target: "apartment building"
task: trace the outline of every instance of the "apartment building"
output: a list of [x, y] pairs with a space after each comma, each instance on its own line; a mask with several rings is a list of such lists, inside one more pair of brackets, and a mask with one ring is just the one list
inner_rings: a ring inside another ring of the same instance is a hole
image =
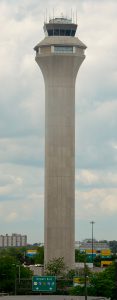
[[1, 248], [14, 247], [18, 247], [27, 246], [27, 235], [23, 235], [14, 233], [11, 235], [7, 235], [9, 234], [4, 235], [0, 235], [0, 246]]

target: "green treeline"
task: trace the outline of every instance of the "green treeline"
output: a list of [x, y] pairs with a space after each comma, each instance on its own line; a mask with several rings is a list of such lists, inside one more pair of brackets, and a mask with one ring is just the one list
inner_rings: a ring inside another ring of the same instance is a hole
[[[55, 258], [46, 265], [45, 270], [45, 275], [55, 275], [57, 279], [57, 290], [56, 294], [79, 295], [85, 295], [87, 287], [87, 295], [92, 296], [97, 296], [110, 298], [112, 300], [116, 300], [117, 290], [117, 263], [115, 259], [109, 267], [104, 270], [100, 270], [100, 272], [93, 272], [88, 268], [86, 264], [84, 270], [68, 270], [64, 262], [63, 258]], [[33, 249], [37, 249], [37, 254], [32, 258], [27, 256], [26, 252], [28, 248], [23, 247], [21, 248], [16, 248], [0, 249], [0, 293], [17, 294], [32, 294], [32, 275], [33, 275], [28, 266], [31, 264], [43, 264], [44, 260], [44, 247], [37, 247]], [[76, 261], [81, 262], [86, 262], [86, 258], [85, 254], [81, 254], [77, 249], [75, 255]], [[79, 285], [74, 287], [73, 284], [74, 276], [78, 276], [82, 279]], [[100, 262], [99, 261], [95, 261], [95, 264]]]

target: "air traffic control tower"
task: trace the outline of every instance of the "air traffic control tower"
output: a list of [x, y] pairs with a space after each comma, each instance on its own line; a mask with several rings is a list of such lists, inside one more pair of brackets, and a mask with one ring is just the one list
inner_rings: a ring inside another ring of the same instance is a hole
[[74, 268], [75, 254], [74, 248], [75, 242], [75, 83], [77, 74], [81, 64], [85, 58], [84, 51], [86, 47], [75, 35], [78, 24], [74, 24], [71, 19], [63, 18], [55, 18], [44, 24], [45, 38], [35, 46], [34, 50], [36, 51], [36, 61], [42, 71], [45, 83], [45, 207], [44, 211], [45, 215], [44, 238], [44, 249], [45, 263], [54, 258], [63, 257], [66, 264], [69, 268]]

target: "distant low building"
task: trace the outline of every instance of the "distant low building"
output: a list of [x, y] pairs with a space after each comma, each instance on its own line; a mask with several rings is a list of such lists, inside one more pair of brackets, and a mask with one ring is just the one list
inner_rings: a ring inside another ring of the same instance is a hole
[[23, 235], [14, 233], [11, 235], [7, 235], [9, 234], [4, 235], [0, 235], [0, 248], [14, 247], [18, 247], [27, 246], [27, 235]]
[[33, 273], [33, 275], [42, 276], [44, 275], [44, 266], [40, 264], [35, 264], [37, 265], [29, 265], [28, 267]]
[[[84, 269], [85, 267], [85, 263], [83, 262], [78, 262], [76, 263], [75, 264], [75, 269], [78, 270], [76, 269], [80, 270], [78, 269]], [[86, 263], [86, 266], [90, 269], [94, 268], [93, 267], [93, 263]]]
[[[92, 248], [92, 239], [86, 239], [82, 241], [83, 242], [77, 241], [75, 243], [75, 249], [80, 249], [78, 250], [84, 251], [89, 250], [89, 253]], [[109, 249], [109, 242], [107, 241], [98, 241], [94, 239], [93, 242], [93, 248], [97, 253], [99, 250], [99, 253], [103, 250]]]
[[75, 249], [77, 249], [81, 252], [79, 253], [85, 253], [87, 262], [89, 263], [98, 256], [99, 258], [100, 256], [101, 263], [101, 267], [106, 267], [112, 263], [112, 256], [111, 249], [109, 247], [109, 242], [107, 241], [98, 241], [94, 239], [93, 242], [93, 249], [92, 246], [92, 239], [86, 239], [81, 242], [76, 242], [75, 245]]

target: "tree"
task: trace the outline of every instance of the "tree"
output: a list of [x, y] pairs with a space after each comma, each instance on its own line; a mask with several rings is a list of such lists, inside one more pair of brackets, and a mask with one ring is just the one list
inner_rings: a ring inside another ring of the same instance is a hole
[[85, 262], [86, 256], [85, 252], [82, 252], [81, 254], [80, 250], [76, 249], [75, 250], [75, 262]]
[[45, 269], [45, 273], [48, 275], [59, 276], [63, 276], [65, 272], [66, 267], [64, 261], [63, 257], [58, 257], [60, 258], [55, 258], [49, 261], [46, 266]]
[[90, 282], [91, 286], [90, 291], [93, 291], [93, 295], [97, 296], [101, 296], [105, 297], [110, 298], [112, 293], [113, 287], [113, 281], [110, 279], [104, 276], [103, 272], [99, 274], [95, 274], [92, 278]]
[[109, 246], [113, 254], [116, 254], [117, 252], [117, 241], [115, 240], [109, 242]]
[[94, 265], [94, 266], [99, 267], [101, 266], [101, 255], [99, 255], [95, 257], [93, 261]]
[[73, 278], [77, 273], [76, 269], [72, 269], [68, 270], [68, 271], [66, 275], [66, 278], [70, 279], [74, 279]]
[[35, 264], [44, 264], [44, 248], [42, 245], [41, 247], [37, 247], [37, 254], [34, 259]]
[[19, 264], [21, 263], [12, 256], [8, 256], [8, 255], [6, 256], [1, 256], [0, 259], [0, 292], [2, 292], [15, 293], [15, 289], [16, 281], [19, 275], [18, 272], [18, 268], [16, 267], [20, 267], [20, 278], [31, 278], [32, 274], [32, 272], [27, 268], [22, 265]]
[[20, 261], [22, 264], [24, 261], [24, 252], [23, 248], [17, 247], [19, 248], [13, 247], [8, 247], [10, 248], [2, 249], [0, 251], [0, 256], [5, 256], [3, 257], [7, 256], [8, 258], [8, 256], [12, 257], [16, 260]]
[[103, 271], [99, 273], [92, 274], [90, 281], [91, 286], [96, 296], [101, 296], [109, 298], [111, 298], [115, 287], [115, 263], [113, 263], [113, 264]]
[[[115, 294], [117, 290], [116, 283], [116, 267], [114, 262], [113, 264], [103, 271], [102, 271], [99, 273], [91, 273], [91, 271], [88, 275], [89, 279], [87, 283], [87, 294], [90, 296], [94, 296], [99, 297], [97, 296], [109, 298], [114, 300], [116, 299]], [[85, 295], [85, 285], [78, 285], [80, 286], [73, 287], [71, 288], [70, 293], [72, 295], [81, 295], [81, 296]]]

